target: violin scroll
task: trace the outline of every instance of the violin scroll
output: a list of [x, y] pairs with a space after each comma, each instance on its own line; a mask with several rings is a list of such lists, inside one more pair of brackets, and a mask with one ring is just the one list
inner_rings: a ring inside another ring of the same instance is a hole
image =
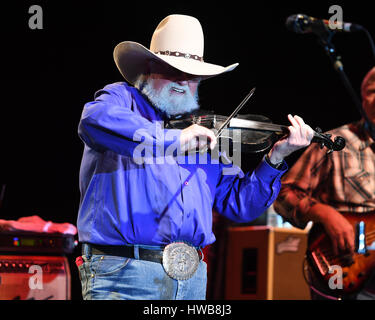
[[328, 150], [328, 153], [331, 153], [333, 151], [340, 151], [345, 148], [346, 142], [344, 138], [340, 136], [336, 136], [333, 142], [331, 139], [332, 134], [323, 134], [321, 129], [318, 126], [315, 130], [314, 136], [311, 142], [315, 142], [320, 144], [322, 150], [325, 146]]

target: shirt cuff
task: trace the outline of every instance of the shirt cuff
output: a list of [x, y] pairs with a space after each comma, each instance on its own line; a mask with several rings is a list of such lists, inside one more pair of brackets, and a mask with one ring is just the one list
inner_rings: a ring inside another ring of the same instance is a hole
[[277, 169], [273, 167], [266, 161], [265, 156], [264, 156], [262, 161], [260, 163], [256, 169], [256, 175], [262, 179], [263, 181], [272, 183], [273, 182], [275, 178], [280, 177], [288, 170], [288, 166], [284, 159], [279, 169]]
[[267, 153], [264, 158], [267, 163], [272, 167], [276, 169], [280, 169], [282, 167], [284, 160], [283, 160], [280, 162], [276, 164], [273, 164], [270, 159]]

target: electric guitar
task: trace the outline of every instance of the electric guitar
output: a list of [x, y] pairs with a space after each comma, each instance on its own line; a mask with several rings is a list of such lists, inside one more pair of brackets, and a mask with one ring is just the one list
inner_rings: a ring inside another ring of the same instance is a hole
[[[313, 277], [326, 292], [336, 297], [343, 297], [357, 293], [362, 289], [369, 278], [375, 270], [375, 212], [368, 213], [343, 213], [344, 217], [348, 220], [355, 230], [355, 254], [345, 253], [334, 254], [331, 242], [322, 225], [318, 224], [314, 224], [309, 233], [306, 257], [310, 272], [313, 272]], [[342, 290], [337, 281], [342, 281]]]

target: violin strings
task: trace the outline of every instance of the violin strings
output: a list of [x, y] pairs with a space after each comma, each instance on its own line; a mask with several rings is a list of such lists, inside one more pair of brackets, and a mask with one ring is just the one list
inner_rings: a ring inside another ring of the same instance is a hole
[[278, 125], [277, 124], [267, 123], [251, 120], [242, 119], [236, 118], [237, 119], [232, 119], [230, 123], [231, 127], [237, 127], [253, 129], [263, 130], [274, 131], [278, 132], [283, 131], [288, 127], [284, 126]]
[[[263, 130], [279, 132], [280, 131], [284, 131], [282, 130], [288, 127], [280, 125], [258, 121], [251, 120], [238, 118], [233, 118], [229, 123], [231, 128], [235, 128], [237, 127], [242, 129], [244, 128], [258, 130]], [[226, 118], [222, 116], [218, 117], [212, 116], [211, 117], [206, 116], [203, 118], [204, 117], [200, 117], [194, 121], [198, 124], [205, 124], [207, 125], [213, 122], [222, 120], [226, 119]], [[236, 123], [242, 125], [236, 125]]]

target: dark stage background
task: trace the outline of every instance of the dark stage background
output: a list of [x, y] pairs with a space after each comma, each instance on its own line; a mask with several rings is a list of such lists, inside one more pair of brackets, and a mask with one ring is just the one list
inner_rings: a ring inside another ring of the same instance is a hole
[[[153, 31], [162, 18], [173, 13], [193, 15], [201, 21], [205, 36], [205, 61], [225, 66], [237, 62], [241, 63], [237, 69], [202, 83], [200, 93], [202, 108], [215, 110], [218, 114], [229, 115], [253, 86], [258, 87], [254, 98], [243, 112], [266, 115], [275, 123], [287, 124], [287, 113], [298, 114], [314, 128], [319, 125], [324, 131], [358, 119], [359, 114], [322, 48], [318, 45], [316, 35], [297, 35], [285, 29], [285, 20], [290, 14], [301, 13], [320, 18], [329, 18], [328, 7], [333, 4], [342, 5], [344, 21], [358, 23], [366, 27], [374, 37], [375, 33], [373, 10], [368, 1], [332, 2], [301, 1], [297, 3], [282, 1], [275, 3], [264, 1], [173, 1], [152, 2], [134, 1], [36, 1], [2, 5], [2, 30], [1, 49], [2, 53], [1, 150], [0, 183], [6, 185], [3, 204], [0, 210], [0, 219], [17, 219], [24, 216], [37, 215], [48, 221], [76, 223], [79, 200], [78, 177], [83, 145], [76, 132], [83, 104], [92, 100], [95, 91], [110, 83], [123, 80], [113, 61], [112, 51], [116, 44], [125, 40], [136, 41], [148, 47]], [[358, 95], [361, 81], [366, 72], [375, 64], [366, 35], [361, 33], [335, 34], [334, 41], [337, 51], [341, 56], [346, 71]], [[31, 30], [28, 25], [29, 15], [28, 10], [35, 3], [43, 8], [43, 30]], [[250, 167], [251, 159], [242, 158], [244, 171]], [[286, 160], [292, 166], [298, 153]]]

